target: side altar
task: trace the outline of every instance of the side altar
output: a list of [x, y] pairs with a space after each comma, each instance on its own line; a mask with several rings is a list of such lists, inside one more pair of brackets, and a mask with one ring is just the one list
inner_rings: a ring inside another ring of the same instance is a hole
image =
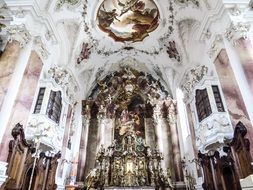
[[102, 145], [99, 150], [96, 157], [96, 167], [90, 171], [85, 181], [87, 188], [119, 189], [119, 187], [125, 189], [142, 187], [146, 189], [153, 189], [159, 187], [166, 187], [170, 189], [175, 189], [171, 180], [171, 173], [169, 168], [164, 170], [161, 166], [161, 162], [163, 158], [162, 154], [158, 151], [157, 147], [153, 150], [140, 139], [139, 139], [134, 131], [129, 130], [122, 136], [121, 143], [114, 140], [112, 144], [106, 150]]

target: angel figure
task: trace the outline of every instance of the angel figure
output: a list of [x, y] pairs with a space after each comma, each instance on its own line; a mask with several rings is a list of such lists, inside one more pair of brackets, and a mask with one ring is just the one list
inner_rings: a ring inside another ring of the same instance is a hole
[[118, 5], [122, 7], [121, 13], [120, 16], [121, 16], [127, 12], [132, 9], [133, 5], [134, 7], [135, 5], [139, 0], [128, 0], [124, 3], [120, 2], [120, 0], [118, 0]]

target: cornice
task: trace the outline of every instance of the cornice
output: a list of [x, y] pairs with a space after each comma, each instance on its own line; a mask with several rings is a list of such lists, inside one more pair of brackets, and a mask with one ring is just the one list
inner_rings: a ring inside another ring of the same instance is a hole
[[211, 24], [223, 17], [224, 14], [226, 10], [223, 4], [218, 1], [217, 2], [216, 7], [208, 12], [210, 14], [205, 15], [205, 17], [204, 17], [201, 25], [200, 26], [196, 36], [196, 39], [200, 41], [204, 41], [206, 37], [206, 32], [203, 32], [208, 30]]
[[[50, 15], [45, 13], [40, 9], [36, 0], [28, 0], [20, 1], [10, 0], [6, 0], [6, 3], [9, 8], [13, 11], [22, 9], [26, 12], [28, 12], [32, 15], [34, 20], [43, 24], [46, 28], [51, 34], [51, 37], [54, 44], [58, 43], [60, 41], [60, 37], [57, 30], [53, 20], [51, 16]], [[38, 35], [37, 33], [36, 35]]]

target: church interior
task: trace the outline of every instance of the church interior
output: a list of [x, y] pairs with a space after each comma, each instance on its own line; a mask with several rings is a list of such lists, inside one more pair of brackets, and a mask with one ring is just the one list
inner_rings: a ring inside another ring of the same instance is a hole
[[0, 190], [84, 190], [88, 189], [123, 190], [139, 189], [148, 190], [157, 189], [176, 190], [234, 190], [253, 189], [253, 45], [253, 0], [247, 0], [14, 0], [0, 0]]

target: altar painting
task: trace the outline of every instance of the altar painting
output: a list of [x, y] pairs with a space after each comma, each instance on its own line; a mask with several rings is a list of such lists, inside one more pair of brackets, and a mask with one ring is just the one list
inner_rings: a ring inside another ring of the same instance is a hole
[[98, 10], [97, 17], [98, 25], [101, 30], [107, 33], [116, 41], [122, 41], [120, 42], [129, 41], [135, 42], [137, 41], [141, 41], [157, 28], [159, 19], [159, 11], [156, 5], [153, 0], [104, 0], [100, 6]]
[[145, 138], [145, 134], [144, 119], [138, 112], [134, 112], [126, 110], [123, 110], [121, 113], [120, 118], [117, 119], [117, 121], [114, 134], [114, 138], [118, 145], [118, 148], [122, 147], [121, 146], [122, 139], [128, 134], [133, 134], [136, 136], [137, 148], [141, 148], [143, 146]]

